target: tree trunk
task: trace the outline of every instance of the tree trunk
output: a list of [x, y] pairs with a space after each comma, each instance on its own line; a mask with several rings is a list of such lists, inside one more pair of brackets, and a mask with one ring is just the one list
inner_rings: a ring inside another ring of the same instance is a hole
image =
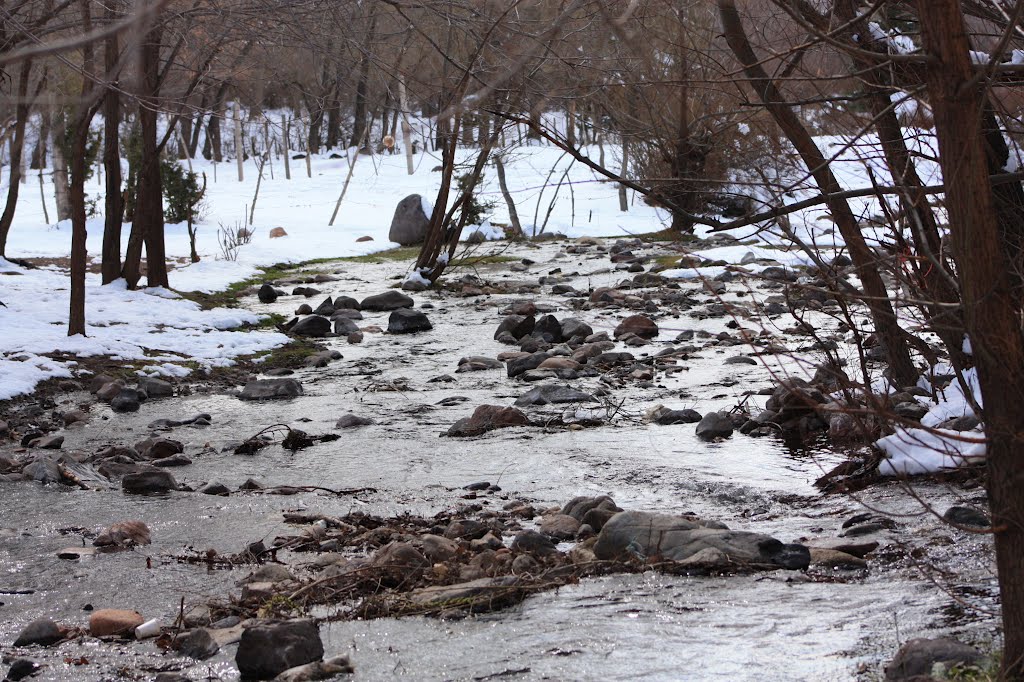
[[10, 153], [11, 168], [10, 172], [7, 202], [3, 213], [0, 217], [0, 256], [6, 256], [6, 244], [15, 213], [20, 187], [22, 160], [24, 146], [25, 130], [30, 108], [28, 94], [31, 69], [31, 60], [25, 60], [22, 64], [19, 74], [18, 89], [18, 98], [14, 134], [11, 140]]
[[726, 42], [743, 67], [751, 87], [797, 151], [822, 193], [829, 198], [826, 202], [835, 223], [845, 241], [865, 293], [864, 302], [870, 311], [875, 330], [886, 352], [892, 381], [899, 387], [915, 384], [917, 373], [910, 356], [904, 332], [899, 326], [883, 281], [874, 264], [874, 255], [866, 243], [848, 201], [831, 196], [842, 189], [813, 139], [768, 76], [750, 44], [733, 0], [717, 0]]
[[510, 223], [517, 235], [523, 235], [522, 227], [514, 200], [507, 186], [503, 161], [501, 154], [495, 154], [495, 163], [498, 181], [500, 190], [506, 203], [510, 218]]
[[30, 161], [30, 168], [42, 170], [46, 168], [48, 155], [48, 144], [50, 120], [48, 116], [42, 116], [41, 118], [39, 134]]
[[61, 140], [65, 139], [65, 129], [66, 123], [63, 119], [59, 126], [51, 125], [52, 145], [52, 156], [53, 164], [52, 175], [54, 186], [56, 209], [58, 221], [71, 219], [71, 210], [69, 196], [69, 182], [67, 161]]
[[244, 179], [244, 150], [242, 132], [241, 108], [237, 98], [232, 107], [233, 115], [233, 125], [234, 149], [236, 160], [238, 180], [241, 183]]
[[1021, 426], [1024, 422], [1024, 336], [1019, 323], [1022, 305], [998, 216], [998, 209], [989, 177], [989, 162], [979, 116], [984, 107], [983, 84], [975, 83], [964, 20], [958, 0], [917, 0], [924, 49], [934, 59], [927, 64], [927, 80], [945, 186], [952, 244], [959, 274], [966, 327], [970, 338], [984, 402], [983, 418], [987, 443], [987, 485], [1000, 586], [1003, 629], [1002, 680], [1024, 680], [1024, 474]]
[[375, 10], [370, 16], [370, 25], [366, 35], [366, 39], [360, 61], [359, 74], [355, 95], [353, 130], [349, 145], [350, 147], [359, 145], [362, 139], [369, 139], [366, 130], [368, 123], [367, 119], [368, 103], [367, 98], [370, 61], [370, 46], [373, 42], [377, 18]]
[[408, 119], [408, 104], [405, 84], [403, 76], [399, 76], [398, 86], [399, 92], [399, 105], [401, 109], [401, 119], [402, 141], [407, 163], [407, 172], [410, 176], [414, 174], [412, 129]]
[[[93, 87], [91, 77], [95, 74], [94, 51], [92, 44], [87, 44], [83, 50], [83, 73], [81, 99], [71, 120], [72, 131], [71, 154], [71, 180], [69, 190], [71, 208], [72, 236], [70, 259], [70, 294], [68, 336], [86, 335], [85, 305], [85, 293], [87, 258], [87, 232], [85, 198], [85, 185], [87, 169], [86, 154], [90, 123], [95, 112], [95, 106], [88, 100]], [[83, 33], [88, 34], [91, 29], [90, 0], [81, 0], [83, 24]]]
[[[627, 138], [623, 134], [621, 147], [622, 149], [622, 162], [620, 174], [623, 178], [627, 178], [629, 163], [629, 154], [630, 146]], [[627, 189], [625, 185], [619, 184], [618, 191], [619, 207], [621, 212], [627, 212], [629, 207], [627, 193]]]
[[[107, 39], [105, 47], [105, 60], [106, 76], [111, 82], [105, 94], [103, 103], [104, 121], [104, 146], [103, 159], [105, 170], [105, 220], [103, 238], [101, 263], [102, 283], [107, 284], [121, 277], [121, 233], [123, 225], [123, 209], [121, 164], [119, 142], [120, 106], [119, 84], [115, 77], [119, 54], [118, 34], [114, 33]], [[113, 22], [115, 17], [114, 3], [110, 2], [106, 12], [108, 22]]]

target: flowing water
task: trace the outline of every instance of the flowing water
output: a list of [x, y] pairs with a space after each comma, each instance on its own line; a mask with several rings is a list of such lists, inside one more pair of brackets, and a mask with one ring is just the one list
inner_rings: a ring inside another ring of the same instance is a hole
[[[945, 527], [899, 484], [878, 485], [856, 497], [821, 497], [811, 483], [844, 457], [827, 449], [789, 448], [778, 440], [741, 436], [710, 444], [695, 438], [692, 425], [660, 426], [642, 423], [643, 410], [657, 403], [706, 411], [733, 406], [746, 392], [770, 385], [771, 374], [799, 364], [783, 357], [770, 367], [722, 363], [748, 346], [703, 349], [677, 374], [656, 377], [650, 386], [613, 386], [609, 399], [621, 408], [610, 425], [579, 430], [533, 428], [498, 431], [473, 440], [439, 435], [480, 403], [507, 405], [530, 387], [496, 370], [454, 374], [459, 357], [508, 351], [491, 339], [506, 302], [524, 297], [552, 305], [558, 318], [575, 315], [564, 297], [539, 294], [469, 298], [415, 293], [418, 305], [429, 303], [433, 331], [403, 336], [369, 333], [360, 346], [329, 340], [345, 357], [325, 368], [298, 371], [306, 395], [294, 400], [255, 404], [215, 391], [145, 403], [136, 415], [112, 414], [105, 405], [93, 404], [88, 425], [67, 431], [64, 449], [96, 450], [105, 444], [132, 444], [148, 436], [150, 421], [210, 413], [213, 425], [173, 429], [194, 464], [173, 471], [179, 482], [221, 481], [233, 489], [251, 476], [264, 484], [377, 489], [344, 498], [316, 491], [289, 496], [235, 493], [226, 498], [178, 492], [162, 499], [125, 496], [116, 485], [88, 491], [26, 483], [0, 483], [0, 648], [4, 653], [25, 623], [42, 615], [73, 626], [87, 623], [87, 608], [130, 608], [170, 623], [180, 606], [236, 593], [246, 570], [210, 570], [172, 558], [194, 549], [233, 553], [253, 541], [290, 533], [280, 512], [297, 509], [336, 515], [358, 510], [377, 514], [432, 513], [464, 503], [462, 486], [482, 480], [499, 484], [503, 492], [474, 501], [499, 507], [503, 496], [528, 498], [544, 509], [579, 495], [610, 494], [622, 508], [700, 514], [739, 529], [768, 533], [786, 542], [838, 536], [842, 522], [868, 505], [896, 515], [897, 529], [881, 533], [882, 551], [866, 572], [806, 575], [788, 571], [737, 577], [677, 577], [654, 573], [596, 578], [529, 598], [516, 608], [454, 622], [417, 618], [325, 623], [322, 628], [327, 655], [350, 654], [359, 679], [469, 680], [474, 679], [845, 680], [873, 670], [907, 638], [951, 632], [982, 642], [995, 636], [993, 615], [961, 606], [966, 600], [991, 611], [996, 590], [988, 540]], [[160, 652], [151, 642], [110, 646], [85, 637], [52, 650], [24, 652], [47, 664], [42, 680], [144, 679], [156, 670], [181, 668], [183, 660]], [[559, 266], [579, 289], [618, 282], [625, 273], [595, 273], [609, 262], [561, 254], [556, 244], [518, 254], [540, 262], [525, 273], [510, 273], [504, 264], [481, 267], [484, 278], [531, 281]], [[337, 418], [348, 412], [374, 419], [375, 425], [342, 431], [340, 439], [291, 453], [275, 444], [250, 457], [221, 449], [272, 424], [288, 424], [313, 434], [332, 432]], [[82, 544], [81, 531], [129, 519], [142, 519], [152, 530], [153, 544], [133, 551], [68, 561], [55, 557], [60, 548]], [[383, 291], [402, 266], [385, 262], [324, 265], [342, 280], [316, 286], [326, 294], [362, 296]], [[237, 679], [231, 646], [209, 661], [185, 666], [192, 679]], [[696, 320], [684, 315], [659, 319], [666, 341], [685, 328], [722, 332], [730, 318]], [[940, 512], [963, 498], [964, 492], [926, 483], [915, 489]], [[627, 311], [580, 311], [596, 331], [611, 330]], [[246, 298], [253, 310], [289, 314], [301, 298], [289, 296], [267, 306]], [[386, 325], [388, 313], [365, 313], [361, 325]], [[660, 341], [631, 352], [654, 354], [666, 344]], [[62, 409], [86, 400], [86, 394], [71, 394]], [[700, 300], [715, 302], [695, 285], [685, 285]], [[442, 373], [458, 378], [452, 383], [426, 381]], [[446, 406], [437, 403], [454, 395], [469, 400]], [[597, 379], [574, 382], [592, 391]]]

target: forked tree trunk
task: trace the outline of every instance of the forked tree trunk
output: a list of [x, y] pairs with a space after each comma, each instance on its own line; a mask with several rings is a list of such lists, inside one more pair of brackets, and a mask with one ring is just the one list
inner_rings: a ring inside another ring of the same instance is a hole
[[898, 386], [913, 385], [917, 379], [917, 373], [910, 356], [906, 341], [906, 334], [899, 326], [883, 281], [873, 261], [875, 256], [867, 245], [848, 202], [835, 196], [842, 189], [821, 152], [806, 129], [767, 74], [750, 44], [733, 0], [718, 0], [724, 35], [729, 47], [742, 65], [750, 86], [797, 151], [821, 191], [829, 199], [825, 202], [846, 244], [865, 293], [863, 300], [869, 310], [879, 339], [885, 349], [892, 381]]
[[983, 83], [975, 82], [965, 24], [958, 0], [917, 0], [924, 49], [932, 59], [927, 65], [927, 84], [938, 142], [952, 244], [958, 268], [966, 327], [971, 340], [984, 403], [983, 419], [987, 441], [987, 484], [1000, 588], [1003, 629], [1002, 679], [1024, 680], [1024, 442], [1021, 427], [1024, 422], [1024, 336], [1019, 323], [1022, 303], [999, 221], [980, 118], [984, 107]]

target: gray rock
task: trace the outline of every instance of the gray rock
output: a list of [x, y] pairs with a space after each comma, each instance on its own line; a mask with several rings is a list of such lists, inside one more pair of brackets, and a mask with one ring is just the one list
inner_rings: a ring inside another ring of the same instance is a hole
[[560, 513], [543, 517], [538, 527], [541, 534], [548, 536], [558, 541], [570, 540], [574, 538], [581, 525], [580, 521], [569, 515]]
[[198, 488], [197, 492], [201, 494], [220, 496], [230, 496], [230, 491], [228, 487], [222, 483], [218, 482], [210, 482]]
[[757, 361], [753, 358], [743, 355], [738, 355], [736, 356], [732, 356], [724, 360], [725, 364], [737, 364], [758, 365]]
[[794, 569], [804, 569], [810, 564], [809, 550], [801, 545], [787, 545], [767, 535], [743, 531], [732, 531], [720, 523], [687, 517], [628, 511], [615, 515], [604, 525], [593, 548], [596, 558], [604, 560], [622, 559], [633, 556], [645, 559], [654, 557], [676, 561], [685, 560], [708, 548], [722, 552], [731, 563], [771, 566]]
[[122, 480], [122, 488], [125, 493], [142, 495], [161, 494], [178, 489], [178, 485], [173, 476], [169, 472], [161, 470], [146, 471], [126, 474]]
[[144, 377], [139, 380], [137, 385], [140, 390], [144, 391], [148, 399], [157, 399], [161, 398], [172, 397], [174, 393], [174, 388], [172, 384], [164, 380], [153, 377]]
[[519, 407], [526, 406], [590, 402], [598, 402], [595, 397], [566, 385], [546, 384], [534, 388], [516, 399], [514, 404]]
[[17, 658], [12, 661], [6, 677], [6, 681], [14, 682], [33, 675], [43, 667], [30, 659], [24, 658]]
[[206, 628], [196, 628], [179, 635], [173, 640], [172, 646], [180, 655], [199, 660], [204, 660], [219, 653], [220, 647]]
[[37, 456], [34, 461], [27, 465], [22, 470], [22, 475], [30, 480], [45, 484], [60, 482], [62, 477], [56, 460], [52, 454], [45, 456]]
[[331, 297], [327, 297], [314, 311], [314, 314], [329, 317], [335, 313], [335, 306]]
[[[496, 578], [481, 578], [476, 580], [444, 586], [434, 586], [413, 590], [408, 596], [413, 603], [421, 605], [442, 604], [456, 604], [472, 608], [474, 600], [481, 599], [489, 603], [494, 595], [496, 589], [506, 588], [515, 585], [517, 579], [513, 576], [503, 576]], [[491, 604], [484, 604], [486, 609]]]
[[[334, 301], [334, 306], [337, 312], [348, 310], [353, 311], [359, 311], [361, 307], [359, 301], [352, 297], [348, 296], [338, 296]], [[362, 319], [360, 317], [355, 319]]]
[[916, 638], [903, 644], [893, 659], [885, 669], [885, 679], [890, 681], [899, 680], [908, 680], [921, 676], [930, 678], [935, 664], [944, 664], [947, 670], [956, 664], [972, 665], [982, 661], [982, 654], [972, 647], [951, 638], [938, 638], [934, 639]]
[[389, 319], [387, 332], [393, 334], [402, 334], [415, 333], [425, 331], [432, 329], [432, 325], [427, 317], [423, 312], [409, 308], [402, 308], [391, 312]]
[[972, 507], [958, 506], [952, 506], [943, 515], [943, 519], [949, 522], [957, 525], [981, 528], [987, 528], [991, 526], [988, 516], [981, 511]]
[[151, 534], [147, 525], [141, 521], [135, 521], [118, 522], [105, 529], [93, 540], [93, 545], [99, 547], [127, 547], [151, 544]]
[[478, 436], [495, 429], [519, 426], [530, 426], [529, 419], [520, 410], [510, 407], [504, 407], [489, 405], [482, 405], [477, 407], [471, 417], [465, 418], [458, 421], [446, 432], [449, 437], [465, 437]]
[[245, 629], [241, 637], [235, 659], [238, 668], [243, 678], [252, 679], [270, 679], [291, 668], [321, 660], [324, 652], [318, 626], [312, 620], [298, 619], [299, 620], [265, 622]]
[[458, 367], [455, 373], [463, 373], [473, 371], [479, 371], [502, 368], [505, 365], [500, 361], [495, 359], [482, 356], [472, 356], [461, 358], [458, 363]]
[[342, 335], [346, 335], [359, 332], [359, 327], [353, 320], [347, 317], [335, 315], [331, 318], [333, 322], [333, 329], [335, 334]]
[[274, 679], [279, 682], [309, 682], [315, 680], [323, 680], [336, 677], [338, 675], [355, 673], [348, 656], [338, 656], [321, 662], [315, 662], [289, 669], [281, 673]]
[[29, 443], [29, 447], [40, 449], [44, 449], [53, 450], [60, 449], [64, 442], [65, 438], [61, 435], [50, 435], [34, 439]]
[[494, 334], [494, 339], [497, 340], [505, 333], [509, 334], [516, 342], [520, 339], [532, 333], [537, 322], [533, 316], [515, 315], [508, 315], [503, 318]]
[[733, 424], [731, 419], [726, 413], [720, 412], [712, 412], [704, 416], [699, 422], [696, 428], [696, 435], [703, 440], [713, 440], [717, 438], [727, 438], [733, 433]]
[[135, 444], [135, 450], [142, 459], [153, 460], [166, 458], [184, 452], [184, 444], [177, 440], [161, 437], [148, 438]]
[[688, 408], [677, 410], [666, 408], [658, 412], [655, 416], [654, 421], [660, 425], [668, 425], [700, 422], [702, 419], [702, 415], [696, 411]]
[[303, 394], [302, 386], [297, 380], [289, 378], [277, 378], [252, 381], [245, 386], [238, 397], [243, 400], [256, 400], [286, 398], [293, 398]]
[[550, 356], [544, 352], [538, 352], [525, 356], [509, 360], [506, 365], [506, 370], [508, 378], [513, 378], [531, 370], [535, 369]]
[[584, 338], [588, 337], [594, 333], [592, 327], [577, 318], [566, 318], [561, 321], [560, 325], [562, 338], [568, 340], [578, 336]]
[[289, 331], [294, 334], [301, 336], [316, 337], [324, 337], [331, 332], [331, 323], [328, 318], [319, 316], [314, 314], [303, 318], [296, 323]]
[[115, 412], [122, 413], [139, 411], [142, 399], [140, 394], [137, 390], [128, 388], [123, 388], [110, 402], [111, 409]]
[[336, 423], [336, 428], [351, 428], [369, 425], [376, 423], [372, 419], [355, 415], [350, 413], [342, 416]]
[[403, 308], [410, 308], [414, 307], [414, 301], [411, 297], [407, 296], [396, 290], [390, 290], [383, 293], [367, 297], [360, 303], [360, 310], [380, 312], [383, 311], [391, 311]]
[[557, 548], [552, 540], [537, 531], [531, 530], [523, 530], [516, 536], [511, 544], [511, 548], [514, 552], [530, 554], [538, 556], [546, 556], [557, 552]]
[[59, 626], [54, 622], [47, 618], [40, 618], [31, 622], [23, 628], [19, 635], [12, 645], [17, 646], [26, 646], [35, 645], [48, 646], [60, 642], [64, 637]]
[[396, 208], [389, 231], [389, 240], [400, 244], [404, 246], [408, 246], [422, 243], [426, 237], [430, 222], [430, 217], [424, 214], [422, 197], [418, 194], [411, 194], [400, 201]]

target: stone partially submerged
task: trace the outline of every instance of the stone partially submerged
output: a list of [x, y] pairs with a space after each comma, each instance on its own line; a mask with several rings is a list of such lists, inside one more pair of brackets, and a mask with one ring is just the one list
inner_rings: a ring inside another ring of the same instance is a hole
[[625, 511], [615, 515], [603, 526], [593, 549], [596, 558], [604, 560], [622, 560], [631, 557], [647, 560], [682, 562], [695, 559], [699, 553], [703, 562], [721, 563], [723, 568], [734, 566], [746, 566], [762, 568], [806, 569], [810, 561], [809, 550], [801, 544], [785, 544], [770, 536], [751, 532], [730, 530], [722, 523], [689, 517], [633, 511]]

